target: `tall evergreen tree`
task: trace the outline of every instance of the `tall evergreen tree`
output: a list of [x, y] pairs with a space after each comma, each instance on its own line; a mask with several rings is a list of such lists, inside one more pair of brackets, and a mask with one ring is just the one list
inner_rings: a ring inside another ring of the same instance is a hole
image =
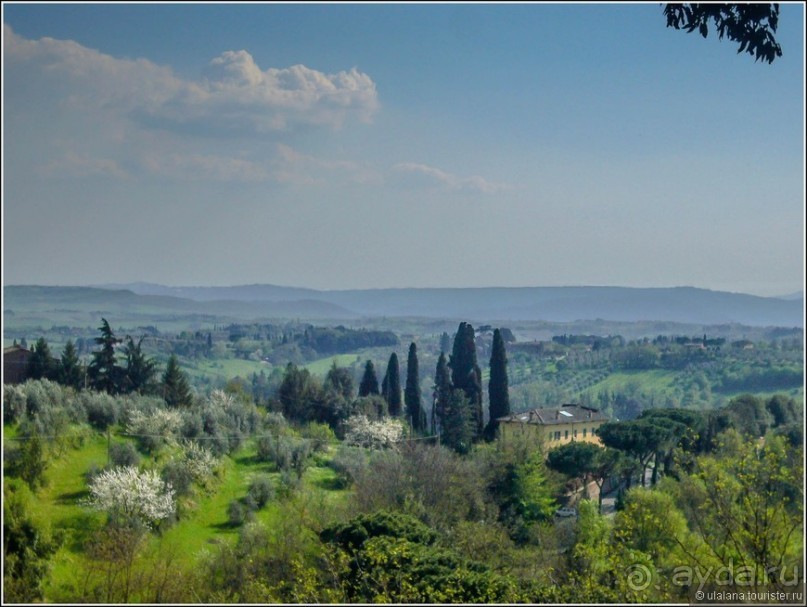
[[338, 367], [334, 359], [333, 363], [326, 376], [323, 385], [326, 390], [330, 390], [342, 396], [346, 399], [352, 399], [354, 392], [354, 381], [351, 373], [349, 369], [342, 367]]
[[470, 323], [461, 322], [455, 337], [451, 356], [448, 365], [451, 369], [451, 381], [454, 389], [461, 389], [467, 398], [469, 410], [469, 418], [474, 422], [474, 439], [481, 437], [483, 430], [482, 387], [481, 370], [477, 363], [476, 347], [474, 338], [475, 334], [474, 327]]
[[115, 336], [107, 320], [102, 317], [102, 324], [97, 330], [101, 331], [101, 336], [94, 339], [95, 343], [101, 346], [100, 350], [92, 353], [92, 360], [88, 368], [88, 374], [91, 385], [94, 389], [114, 394], [120, 391], [122, 376], [122, 369], [117, 365], [115, 347], [121, 340]]
[[141, 348], [143, 337], [136, 344], [130, 336], [127, 336], [124, 349], [124, 353], [126, 364], [124, 375], [123, 392], [148, 393], [153, 389], [153, 380], [156, 373], [156, 362], [152, 359], [146, 357]]
[[432, 432], [435, 434], [441, 433], [446, 421], [446, 412], [451, 395], [452, 387], [451, 388], [450, 374], [445, 354], [441, 353], [436, 367], [435, 376], [435, 382], [433, 388], [433, 403], [431, 420]]
[[48, 344], [44, 337], [40, 337], [35, 343], [27, 366], [27, 377], [31, 379], [54, 379], [57, 369], [56, 361], [52, 355]]
[[440, 339], [440, 351], [444, 353], [448, 353], [452, 343], [451, 338], [447, 332], [443, 332]]
[[83, 387], [84, 379], [84, 373], [75, 347], [72, 340], [68, 340], [62, 353], [59, 369], [59, 382], [64, 385], [79, 389]]
[[388, 410], [390, 415], [396, 417], [400, 416], [402, 411], [402, 407], [400, 377], [399, 363], [397, 355], [394, 351], [389, 359], [383, 383], [382, 395], [388, 404]]
[[407, 375], [404, 398], [407, 413], [407, 417], [411, 420], [412, 429], [416, 432], [426, 432], [426, 416], [421, 404], [421, 396], [416, 343], [410, 343], [407, 362]]
[[510, 409], [508, 387], [507, 360], [505, 346], [501, 332], [498, 328], [494, 330], [490, 366], [490, 374], [488, 394], [490, 419], [485, 431], [486, 440], [491, 440], [495, 438], [498, 427], [497, 419], [510, 414]]
[[177, 359], [175, 355], [171, 355], [168, 361], [166, 369], [162, 377], [163, 396], [167, 404], [172, 407], [190, 405], [192, 401], [192, 395], [186, 374], [180, 369]]
[[376, 395], [380, 394], [378, 380], [374, 370], [374, 366], [371, 360], [367, 360], [366, 362], [364, 374], [360, 383], [358, 395], [359, 397], [363, 397], [371, 395]]
[[472, 417], [472, 409], [469, 405], [468, 398], [461, 389], [453, 389], [450, 393], [444, 408], [444, 421], [440, 439], [443, 444], [461, 454], [467, 453], [470, 449], [473, 441], [477, 425]]

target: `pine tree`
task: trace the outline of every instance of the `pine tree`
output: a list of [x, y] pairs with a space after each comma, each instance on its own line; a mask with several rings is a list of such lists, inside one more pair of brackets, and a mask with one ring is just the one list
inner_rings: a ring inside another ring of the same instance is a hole
[[106, 318], [102, 318], [102, 323], [99, 329], [101, 336], [94, 339], [95, 343], [101, 346], [101, 350], [92, 353], [92, 360], [88, 368], [88, 374], [91, 385], [94, 389], [112, 394], [119, 392], [122, 380], [122, 369], [118, 366], [116, 361], [115, 346], [122, 341], [115, 336]]
[[446, 421], [446, 412], [451, 395], [451, 386], [450, 375], [446, 357], [444, 353], [440, 353], [435, 373], [435, 382], [433, 388], [433, 402], [431, 422], [432, 432], [435, 434], [441, 433]]
[[473, 326], [468, 323], [462, 322], [459, 326], [455, 339], [451, 356], [448, 365], [451, 369], [451, 382], [454, 389], [461, 389], [467, 398], [469, 410], [469, 418], [474, 422], [474, 440], [482, 435], [483, 427], [482, 390], [481, 371], [477, 363], [476, 347], [474, 338], [475, 334]]
[[143, 337], [136, 344], [131, 337], [127, 336], [124, 352], [126, 363], [123, 386], [123, 392], [145, 393], [150, 392], [152, 381], [156, 373], [156, 362], [152, 359], [146, 357], [141, 348]]
[[59, 369], [59, 382], [64, 385], [79, 389], [83, 386], [84, 379], [84, 375], [76, 349], [72, 341], [69, 339], [62, 353]]
[[382, 385], [382, 395], [388, 404], [388, 410], [390, 415], [396, 417], [400, 417], [402, 410], [401, 389], [400, 382], [399, 363], [397, 354], [393, 352], [389, 359], [384, 379]]
[[190, 405], [192, 401], [192, 396], [187, 377], [179, 367], [177, 359], [175, 355], [171, 355], [168, 361], [166, 369], [162, 377], [162, 381], [163, 395], [164, 399], [169, 406], [174, 407], [185, 405]]
[[504, 341], [500, 329], [495, 329], [493, 336], [492, 349], [490, 363], [490, 374], [488, 394], [490, 419], [485, 431], [486, 440], [491, 440], [495, 438], [498, 427], [497, 419], [510, 414], [510, 409], [508, 388], [507, 359]]
[[44, 337], [40, 337], [35, 343], [27, 366], [27, 376], [31, 379], [53, 379], [57, 368], [56, 362], [52, 355], [48, 344]]
[[371, 360], [366, 360], [365, 370], [359, 388], [358, 396], [363, 397], [371, 395], [378, 395], [380, 392], [377, 377], [375, 373], [374, 366]]
[[407, 416], [411, 421], [412, 429], [416, 432], [422, 432], [426, 431], [426, 419], [425, 412], [421, 405], [421, 399], [419, 373], [416, 344], [414, 342], [410, 344], [407, 363], [407, 375], [404, 399], [406, 407]]

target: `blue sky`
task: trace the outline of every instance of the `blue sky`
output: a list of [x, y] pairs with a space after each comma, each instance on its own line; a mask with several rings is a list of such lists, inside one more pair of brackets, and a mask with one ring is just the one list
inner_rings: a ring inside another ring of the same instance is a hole
[[804, 7], [800, 4], [782, 4], [778, 37], [785, 55], [770, 65], [736, 53], [736, 44], [665, 28], [661, 4], [445, 4], [53, 5], [3, 3], [3, 277], [5, 284], [93, 284], [142, 280], [177, 285], [277, 284], [321, 288], [598, 285], [696, 287], [778, 296], [804, 289]]

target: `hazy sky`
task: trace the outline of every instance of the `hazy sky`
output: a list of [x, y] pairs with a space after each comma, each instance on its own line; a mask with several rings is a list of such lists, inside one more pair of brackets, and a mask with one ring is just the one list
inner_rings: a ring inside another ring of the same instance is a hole
[[86, 284], [145, 281], [176, 285], [226, 285], [262, 283], [321, 288], [602, 285], [629, 286], [691, 286], [775, 296], [804, 289], [804, 9], [802, 4], [782, 4], [778, 36], [785, 55], [769, 65], [737, 52], [737, 44], [666, 28], [659, 2], [637, 5], [466, 4], [292, 5], [57, 5], [3, 3], [3, 278], [5, 284]]

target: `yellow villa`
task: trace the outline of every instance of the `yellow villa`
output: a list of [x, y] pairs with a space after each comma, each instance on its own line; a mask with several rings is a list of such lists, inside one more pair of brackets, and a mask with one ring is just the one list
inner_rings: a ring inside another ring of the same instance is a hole
[[608, 417], [597, 409], [576, 404], [566, 404], [556, 408], [537, 409], [505, 417], [499, 418], [499, 435], [503, 443], [518, 437], [530, 436], [543, 441], [547, 450], [574, 441], [588, 442], [602, 445], [595, 431], [599, 426], [608, 421]]

